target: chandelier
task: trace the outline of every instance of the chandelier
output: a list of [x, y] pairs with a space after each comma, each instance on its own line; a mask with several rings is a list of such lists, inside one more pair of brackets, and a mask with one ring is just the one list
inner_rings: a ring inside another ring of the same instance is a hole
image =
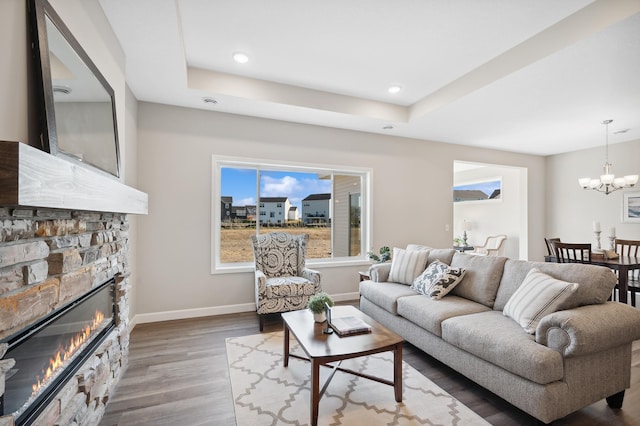
[[579, 185], [584, 189], [590, 189], [605, 193], [607, 195], [617, 190], [627, 187], [633, 187], [638, 181], [639, 175], [629, 175], [619, 178], [615, 178], [615, 175], [611, 173], [611, 164], [608, 159], [608, 125], [614, 120], [606, 120], [602, 122], [606, 128], [606, 139], [605, 162], [603, 169], [604, 172], [599, 179], [592, 179], [588, 177], [580, 178], [579, 181]]

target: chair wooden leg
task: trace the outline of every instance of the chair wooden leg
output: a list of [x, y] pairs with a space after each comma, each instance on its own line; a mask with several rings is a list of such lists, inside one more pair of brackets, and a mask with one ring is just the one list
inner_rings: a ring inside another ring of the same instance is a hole
[[259, 331], [262, 332], [263, 332], [264, 324], [264, 315], [260, 314], [258, 314], [259, 324]]

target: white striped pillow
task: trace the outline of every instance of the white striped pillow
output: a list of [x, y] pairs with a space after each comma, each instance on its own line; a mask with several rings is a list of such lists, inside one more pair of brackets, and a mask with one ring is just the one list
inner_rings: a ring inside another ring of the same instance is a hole
[[527, 275], [520, 286], [509, 299], [504, 308], [503, 314], [517, 321], [528, 334], [535, 334], [536, 329], [539, 322], [544, 316], [557, 311], [559, 306], [569, 298], [578, 289], [578, 284], [561, 281], [541, 272], [537, 268], [532, 268]]
[[394, 247], [393, 252], [392, 263], [389, 275], [388, 281], [393, 282], [411, 285], [417, 276], [421, 274], [425, 270], [429, 251], [425, 250], [406, 250]]

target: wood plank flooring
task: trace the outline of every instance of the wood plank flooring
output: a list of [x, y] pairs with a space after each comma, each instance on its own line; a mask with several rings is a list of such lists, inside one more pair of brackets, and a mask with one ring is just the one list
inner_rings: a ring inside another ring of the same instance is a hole
[[[129, 366], [113, 397], [109, 402], [101, 426], [159, 425], [236, 425], [227, 368], [225, 338], [258, 333], [258, 321], [254, 312], [220, 316], [137, 325], [131, 335]], [[405, 343], [403, 359], [493, 425], [536, 425], [536, 420], [409, 344]], [[631, 388], [627, 390], [622, 410], [611, 410], [603, 400], [557, 421], [552, 425], [640, 425], [640, 340], [633, 345]], [[283, 329], [279, 315], [272, 315], [265, 322], [265, 333]]]

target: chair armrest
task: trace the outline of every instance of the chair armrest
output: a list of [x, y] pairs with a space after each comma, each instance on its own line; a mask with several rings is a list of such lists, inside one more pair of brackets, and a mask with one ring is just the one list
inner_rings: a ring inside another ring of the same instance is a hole
[[266, 275], [261, 271], [256, 269], [255, 272], [255, 287], [256, 301], [258, 301], [262, 295], [266, 294]]
[[313, 283], [316, 291], [317, 292], [321, 291], [321, 287], [320, 283], [321, 275], [319, 271], [306, 268], [302, 270], [302, 272], [301, 276], [310, 281]]
[[566, 357], [599, 352], [625, 344], [630, 344], [635, 340], [640, 339], [640, 311], [617, 302], [607, 302], [603, 304], [583, 306], [578, 308], [560, 311], [545, 316], [540, 322], [536, 331], [536, 342], [540, 343], [557, 351]]
[[368, 273], [371, 281], [378, 282], [384, 282], [388, 281], [389, 276], [391, 267], [391, 262], [386, 262], [384, 263], [374, 264], [370, 266]]

